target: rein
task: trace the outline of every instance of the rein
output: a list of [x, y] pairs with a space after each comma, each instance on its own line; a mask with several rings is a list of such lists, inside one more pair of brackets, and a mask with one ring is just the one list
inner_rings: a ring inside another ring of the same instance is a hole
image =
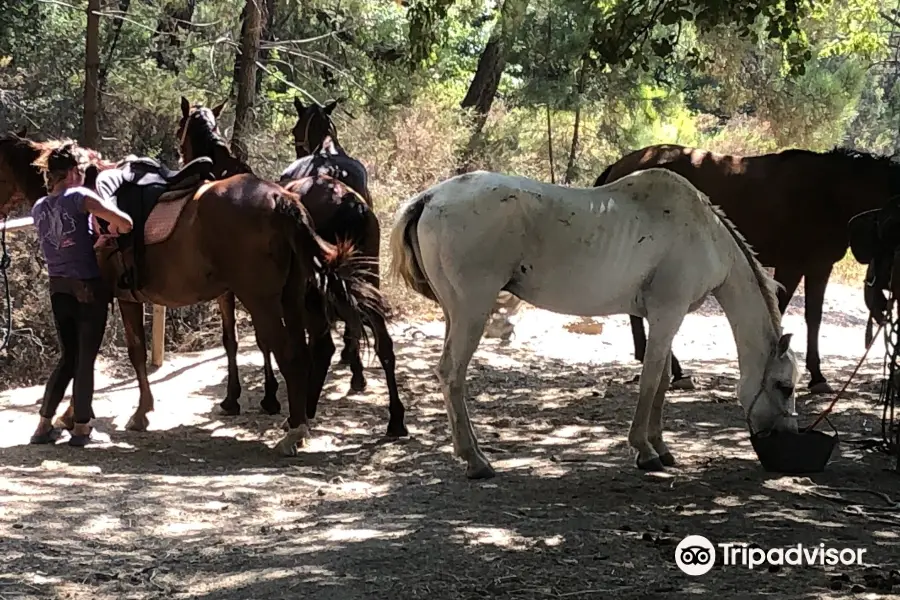
[[831, 413], [838, 400], [845, 391], [857, 373], [862, 364], [866, 358], [884, 324], [879, 325], [871, 339], [868, 343], [864, 353], [857, 363], [855, 368], [842, 387], [835, 395], [832, 401], [829, 405], [809, 427], [809, 431], [813, 430], [827, 415]]

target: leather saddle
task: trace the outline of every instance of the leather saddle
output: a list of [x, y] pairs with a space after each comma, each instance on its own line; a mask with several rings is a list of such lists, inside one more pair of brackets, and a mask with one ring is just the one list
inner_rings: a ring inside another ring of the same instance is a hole
[[[137, 293], [143, 286], [145, 248], [144, 237], [146, 223], [152, 211], [158, 203], [179, 199], [205, 181], [213, 179], [213, 161], [206, 157], [197, 158], [178, 170], [173, 170], [153, 159], [147, 157], [131, 158], [115, 170], [101, 172], [97, 177], [96, 184], [98, 193], [131, 217], [133, 224], [131, 232], [116, 237], [116, 243], [125, 262], [122, 275], [118, 282], [118, 287]], [[128, 249], [132, 249], [133, 265], [124, 258]], [[103, 221], [99, 220], [103, 230], [109, 225]]]
[[125, 180], [139, 187], [155, 185], [162, 185], [166, 187], [166, 191], [172, 191], [193, 185], [198, 178], [203, 179], [212, 178], [213, 161], [207, 157], [200, 157], [191, 161], [178, 170], [173, 170], [153, 159], [148, 157], [141, 157], [128, 161], [123, 167]]

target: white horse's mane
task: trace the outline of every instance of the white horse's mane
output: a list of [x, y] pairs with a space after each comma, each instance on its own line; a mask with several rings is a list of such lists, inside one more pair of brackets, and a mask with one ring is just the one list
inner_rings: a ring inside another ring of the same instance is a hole
[[750, 266], [763, 297], [774, 328], [776, 332], [781, 332], [781, 312], [778, 305], [777, 290], [782, 287], [763, 267], [756, 257], [756, 252], [746, 240], [743, 235], [731, 221], [720, 207], [712, 203], [706, 194], [698, 191], [698, 194], [702, 200], [722, 222], [734, 239], [747, 260]]

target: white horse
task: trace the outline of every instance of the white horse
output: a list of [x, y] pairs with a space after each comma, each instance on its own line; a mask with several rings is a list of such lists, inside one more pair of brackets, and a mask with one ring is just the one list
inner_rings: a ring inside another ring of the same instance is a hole
[[437, 371], [450, 421], [455, 454], [466, 461], [468, 478], [492, 478], [494, 470], [479, 448], [465, 404], [465, 375], [499, 291], [505, 290], [534, 305], [558, 313], [585, 316], [624, 314], [643, 316], [649, 320], [649, 337], [639, 384], [639, 399], [628, 436], [639, 468], [657, 470], [676, 464], [662, 437], [662, 409], [669, 378], [672, 341], [687, 313], [698, 309], [711, 292], [723, 307], [735, 335], [740, 369], [738, 395], [752, 433], [777, 430], [797, 432], [794, 391], [798, 376], [796, 360], [789, 346], [791, 334], [782, 334], [774, 280], [765, 272], [738, 231], [715, 206], [684, 177], [659, 168], [636, 172], [607, 185], [593, 188], [564, 187], [496, 173], [475, 172], [453, 177], [411, 198], [398, 211], [391, 235], [392, 271], [411, 288], [442, 305], [445, 321], [445, 343]]

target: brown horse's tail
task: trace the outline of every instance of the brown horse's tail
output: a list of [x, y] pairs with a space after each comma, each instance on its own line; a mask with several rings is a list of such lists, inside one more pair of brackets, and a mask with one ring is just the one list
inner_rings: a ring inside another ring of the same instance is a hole
[[426, 192], [414, 197], [400, 208], [391, 231], [390, 245], [392, 257], [390, 273], [394, 279], [402, 279], [408, 287], [431, 300], [439, 302], [421, 265], [421, 254], [418, 241], [417, 226], [420, 218], [426, 206], [432, 197], [430, 193]]
[[329, 320], [333, 323], [335, 315], [361, 333], [363, 343], [367, 342], [364, 325], [372, 329], [378, 321], [386, 322], [389, 318], [390, 310], [385, 297], [368, 279], [373, 259], [359, 255], [352, 241], [340, 241], [334, 245], [329, 243], [316, 234], [310, 219], [296, 194], [286, 192], [275, 202], [275, 212], [285, 218], [288, 236], [296, 258], [311, 266], [314, 276], [314, 286], [322, 297]]

